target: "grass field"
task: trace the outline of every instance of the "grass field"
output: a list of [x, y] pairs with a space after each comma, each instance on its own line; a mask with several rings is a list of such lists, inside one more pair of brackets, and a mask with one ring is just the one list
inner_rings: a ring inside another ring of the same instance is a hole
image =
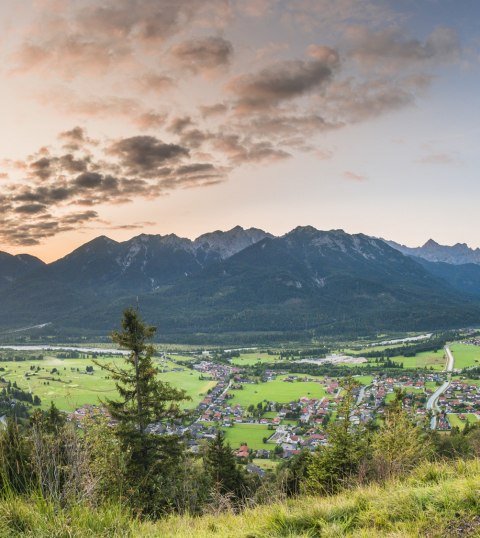
[[457, 369], [461, 369], [466, 368], [472, 366], [480, 366], [480, 347], [461, 343], [454, 343], [449, 346], [454, 356], [455, 361], [454, 368]]
[[270, 437], [274, 432], [273, 430], [269, 430], [266, 425], [256, 424], [236, 424], [229, 428], [224, 428], [226, 439], [234, 449], [238, 448], [242, 443], [247, 443], [249, 448], [256, 450], [261, 449], [273, 450], [274, 446], [273, 444], [267, 444], [262, 441], [264, 437]]
[[263, 469], [269, 471], [274, 471], [280, 462], [279, 460], [263, 459], [254, 458], [252, 463], [253, 463]]
[[286, 403], [297, 400], [302, 397], [315, 398], [321, 398], [327, 395], [324, 386], [320, 383], [312, 381], [306, 382], [286, 382], [282, 380], [288, 376], [278, 376], [275, 380], [263, 383], [253, 384], [244, 384], [242, 390], [231, 390], [234, 397], [231, 401], [234, 404], [239, 404], [243, 406], [254, 405], [265, 400]]
[[[107, 398], [114, 398], [116, 394], [114, 383], [109, 377], [107, 372], [103, 371], [88, 358], [74, 359], [60, 359], [52, 355], [44, 354], [44, 360], [30, 360], [18, 362], [0, 362], [0, 366], [6, 369], [0, 375], [8, 381], [16, 381], [19, 388], [30, 391], [41, 398], [43, 408], [48, 407], [53, 400], [58, 408], [65, 411], [71, 411], [84, 404], [98, 404], [100, 400]], [[187, 369], [181, 371], [161, 373], [159, 377], [177, 387], [185, 390], [192, 400], [185, 402], [184, 407], [195, 407], [206, 392], [215, 385], [215, 381], [202, 381], [198, 379], [198, 374]], [[97, 360], [108, 362], [123, 361], [120, 357], [115, 358], [109, 357]], [[178, 367], [174, 362], [161, 363], [168, 368]], [[86, 373], [86, 367], [94, 365], [94, 372], [90, 375]], [[53, 368], [57, 369], [58, 373], [51, 373]]]
[[[416, 393], [414, 394], [419, 394], [423, 393], [423, 389], [415, 387], [405, 387], [405, 390], [407, 394], [411, 394]], [[385, 402], [388, 403], [394, 400], [395, 398], [395, 393], [393, 392], [388, 394], [387, 394], [385, 398]]]
[[461, 429], [463, 429], [463, 428], [467, 422], [474, 424], [478, 422], [476, 415], [469, 413], [465, 414], [466, 420], [461, 420], [457, 414], [447, 414], [447, 416], [451, 426], [453, 427], [457, 427]]
[[369, 375], [361, 375], [363, 376], [357, 375], [359, 376], [354, 376], [355, 381], [356, 381], [362, 385], [367, 385], [371, 384], [373, 380], [373, 376]]
[[403, 363], [404, 367], [409, 369], [426, 368], [441, 371], [445, 368], [445, 358], [443, 349], [436, 352], [436, 353], [432, 351], [419, 353], [413, 357], [396, 356], [391, 358], [393, 361], [399, 363]]
[[238, 366], [251, 366], [260, 363], [265, 364], [272, 363], [279, 359], [279, 356], [274, 355], [270, 355], [266, 353], [241, 353], [240, 357], [236, 357], [231, 360], [231, 363]]

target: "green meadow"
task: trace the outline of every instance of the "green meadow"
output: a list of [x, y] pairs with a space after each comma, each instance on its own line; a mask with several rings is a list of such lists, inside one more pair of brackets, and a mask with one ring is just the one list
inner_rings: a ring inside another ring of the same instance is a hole
[[275, 445], [263, 443], [263, 439], [271, 436], [274, 432], [273, 430], [269, 430], [267, 425], [255, 424], [236, 424], [229, 428], [224, 428], [226, 439], [234, 449], [239, 447], [242, 443], [247, 443], [249, 448], [251, 448], [255, 450], [262, 449], [272, 450]]
[[457, 413], [455, 414], [451, 413], [447, 415], [447, 417], [449, 422], [452, 427], [457, 427], [461, 429], [465, 426], [467, 422], [473, 424], [477, 424], [478, 420], [475, 414], [469, 413], [465, 414], [465, 420], [461, 420]]
[[271, 355], [264, 353], [258, 352], [260, 353], [243, 353], [238, 357], [234, 357], [231, 361], [232, 364], [239, 366], [252, 366], [258, 363], [265, 364], [272, 363], [279, 359], [279, 356], [275, 355]]
[[295, 401], [302, 397], [315, 398], [319, 399], [327, 395], [324, 386], [321, 382], [323, 378], [317, 377], [320, 382], [312, 381], [305, 382], [301, 381], [286, 382], [284, 379], [289, 376], [283, 375], [277, 377], [275, 380], [256, 384], [244, 384], [243, 389], [229, 391], [235, 396], [231, 399], [232, 404], [239, 404], [243, 406], [247, 406], [251, 404], [256, 404], [263, 401], [274, 401], [284, 403]]
[[418, 353], [416, 356], [412, 357], [397, 356], [392, 357], [392, 361], [404, 364], [404, 368], [412, 369], [423, 368], [431, 369], [441, 371], [445, 368], [445, 357], [444, 350], [442, 349], [436, 352], [430, 351]]
[[[97, 404], [106, 398], [114, 398], [116, 394], [114, 382], [109, 376], [108, 372], [103, 371], [93, 363], [91, 358], [67, 359], [61, 359], [53, 355], [44, 354], [44, 360], [30, 360], [15, 362], [6, 361], [0, 362], [0, 366], [5, 369], [0, 374], [6, 381], [16, 382], [19, 388], [30, 391], [41, 398], [43, 408], [48, 407], [53, 400], [58, 408], [65, 411], [70, 411], [85, 404]], [[184, 389], [191, 400], [184, 403], [184, 407], [195, 407], [203, 398], [206, 392], [215, 385], [215, 381], [200, 380], [197, 373], [168, 361], [158, 361], [159, 367], [170, 370], [164, 373], [158, 374], [160, 378], [179, 388]], [[124, 362], [122, 357], [98, 357], [99, 362], [112, 363]], [[91, 375], [86, 372], [86, 366], [93, 366], [94, 370]], [[171, 371], [172, 368], [179, 368], [179, 371]]]
[[460, 369], [467, 368], [473, 366], [480, 366], [480, 347], [472, 345], [460, 343], [454, 343], [449, 346], [455, 358], [454, 369]]

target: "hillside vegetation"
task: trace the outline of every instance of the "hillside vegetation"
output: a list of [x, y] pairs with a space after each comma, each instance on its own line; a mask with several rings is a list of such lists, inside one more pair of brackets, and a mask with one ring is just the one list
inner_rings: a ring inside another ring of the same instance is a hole
[[28, 536], [43, 537], [192, 537], [205, 538], [213, 536], [222, 537], [268, 538], [279, 537], [323, 537], [346, 536], [365, 537], [386, 536], [407, 537], [424, 536], [431, 537], [480, 536], [480, 460], [439, 463], [429, 463], [421, 466], [406, 480], [389, 482], [382, 486], [372, 485], [329, 497], [304, 497], [247, 510], [237, 515], [227, 513], [206, 515], [200, 517], [172, 516], [157, 522], [140, 522], [116, 505], [96, 510], [84, 505], [79, 505], [67, 511], [56, 511], [49, 505], [31, 498], [11, 497], [0, 501], [0, 535], [6, 537]]

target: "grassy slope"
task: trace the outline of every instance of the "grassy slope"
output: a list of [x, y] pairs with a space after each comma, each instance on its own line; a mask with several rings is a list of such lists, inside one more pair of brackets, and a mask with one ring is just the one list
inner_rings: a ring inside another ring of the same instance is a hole
[[450, 464], [428, 464], [420, 468], [407, 481], [390, 483], [383, 487], [369, 486], [328, 498], [308, 497], [248, 510], [239, 515], [223, 514], [196, 518], [173, 516], [156, 523], [142, 523], [128, 518], [128, 514], [115, 507], [94, 510], [78, 505], [68, 513], [54, 510], [40, 503], [16, 498], [0, 501], [0, 536], [5, 537], [100, 537], [192, 537], [202, 538], [213, 537], [263, 538], [284, 537], [381, 537], [386, 536], [405, 537], [426, 536], [431, 537], [480, 536], [480, 460]]

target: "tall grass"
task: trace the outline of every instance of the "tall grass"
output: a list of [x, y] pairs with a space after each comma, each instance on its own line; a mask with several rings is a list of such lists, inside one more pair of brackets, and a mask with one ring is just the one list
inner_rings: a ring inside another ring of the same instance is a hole
[[97, 507], [81, 503], [63, 509], [44, 501], [40, 495], [22, 496], [8, 491], [0, 500], [0, 537], [68, 538], [101, 537], [161, 538], [174, 537], [220, 538], [333, 537], [347, 536], [356, 537], [382, 537], [386, 536], [405, 537], [425, 536], [429, 537], [480, 536], [480, 460], [446, 463], [430, 463], [419, 466], [408, 479], [359, 488], [331, 497], [304, 497], [246, 510], [240, 514], [213, 514], [200, 517], [182, 516], [171, 516], [157, 522], [140, 521], [132, 517], [128, 510], [116, 504]]

